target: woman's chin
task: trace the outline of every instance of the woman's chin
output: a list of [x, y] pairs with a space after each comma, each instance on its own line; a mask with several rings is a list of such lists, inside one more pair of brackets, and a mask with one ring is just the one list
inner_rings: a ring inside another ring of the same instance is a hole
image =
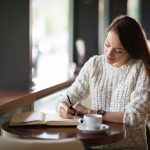
[[114, 65], [114, 61], [107, 59], [106, 58], [107, 63], [112, 65], [113, 63]]

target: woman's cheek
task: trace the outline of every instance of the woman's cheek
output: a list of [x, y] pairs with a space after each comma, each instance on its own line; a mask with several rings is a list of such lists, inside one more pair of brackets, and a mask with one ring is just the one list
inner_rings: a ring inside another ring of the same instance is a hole
[[106, 54], [107, 50], [105, 46], [104, 47], [104, 54]]

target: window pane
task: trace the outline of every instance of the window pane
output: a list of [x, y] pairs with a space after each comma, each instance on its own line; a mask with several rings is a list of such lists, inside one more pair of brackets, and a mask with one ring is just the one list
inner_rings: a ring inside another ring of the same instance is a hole
[[68, 28], [69, 20], [69, 0], [32, 0], [32, 33], [32, 51], [33, 67], [32, 71], [33, 81], [40, 84], [51, 83], [57, 83], [63, 79], [67, 78], [68, 64], [68, 47], [69, 41], [68, 43], [69, 27]]
[[127, 14], [132, 17], [139, 21], [140, 21], [140, 0], [128, 0], [127, 3]]

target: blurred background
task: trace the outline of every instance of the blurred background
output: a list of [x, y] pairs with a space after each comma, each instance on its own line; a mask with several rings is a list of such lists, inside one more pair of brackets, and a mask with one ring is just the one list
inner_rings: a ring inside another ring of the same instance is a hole
[[[1, 51], [0, 60], [0, 89], [3, 90], [22, 90], [33, 92], [57, 85], [74, 77], [79, 73], [80, 69], [91, 56], [103, 54], [103, 48], [106, 30], [108, 26], [115, 17], [126, 14], [134, 18], [141, 23], [145, 30], [147, 39], [148, 42], [150, 38], [150, 21], [149, 17], [150, 11], [150, 0], [12, 0], [14, 1], [6, 0], [1, 0], [0, 9], [0, 53]], [[48, 96], [37, 100], [33, 105], [32, 109], [40, 111], [55, 111], [55, 106], [58, 96], [62, 94], [66, 89], [64, 86], [64, 89]], [[1, 99], [7, 98], [8, 95], [4, 95]], [[6, 116], [4, 118], [0, 117], [5, 121]], [[88, 102], [87, 105], [91, 106]]]
[[0, 7], [0, 16], [1, 20], [0, 27], [0, 48], [1, 52], [0, 59], [0, 75], [1, 73], [0, 82], [0, 88], [13, 89], [31, 89], [37, 86], [43, 86], [54, 85], [67, 80], [77, 74], [83, 65], [92, 55], [103, 54], [103, 47], [106, 30], [111, 21], [117, 16], [122, 14], [126, 14], [134, 18], [142, 24], [146, 32], [147, 39], [150, 39], [150, 21], [149, 17], [150, 5], [150, 0], [72, 0], [15, 0], [11, 1], [7, 0], [2, 0]]
[[[143, 2], [140, 0], [121, 0], [123, 1], [115, 0], [73, 0], [36, 0], [32, 0], [31, 5], [32, 9], [31, 13], [32, 21], [32, 78], [35, 83], [52, 82], [58, 81], [66, 77], [70, 77], [74, 76], [74, 73], [78, 73], [79, 70], [87, 59], [93, 55], [103, 53], [103, 44], [105, 36], [105, 32], [107, 27], [113, 18], [121, 14], [126, 14], [133, 17], [139, 22], [143, 23], [142, 15], [142, 4], [147, 2]], [[148, 20], [144, 26], [147, 27]]]

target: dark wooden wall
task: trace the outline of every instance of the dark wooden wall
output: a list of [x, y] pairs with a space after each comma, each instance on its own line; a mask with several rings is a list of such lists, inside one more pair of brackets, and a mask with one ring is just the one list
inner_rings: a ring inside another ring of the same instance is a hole
[[85, 43], [86, 51], [85, 57], [85, 61], [89, 59], [92, 55], [98, 54], [98, 0], [74, 0], [74, 43], [73, 43], [74, 48], [73, 52], [74, 56], [74, 61], [77, 62], [77, 52], [75, 44], [76, 40], [79, 38], [83, 39]]
[[146, 32], [147, 37], [150, 41], [150, 1], [148, 0], [141, 0], [141, 22]]
[[30, 67], [29, 44], [29, 0], [1, 0], [0, 3], [0, 88], [28, 88], [30, 83]]
[[111, 23], [114, 18], [122, 14], [123, 15], [127, 14], [127, 0], [109, 0], [109, 23]]

